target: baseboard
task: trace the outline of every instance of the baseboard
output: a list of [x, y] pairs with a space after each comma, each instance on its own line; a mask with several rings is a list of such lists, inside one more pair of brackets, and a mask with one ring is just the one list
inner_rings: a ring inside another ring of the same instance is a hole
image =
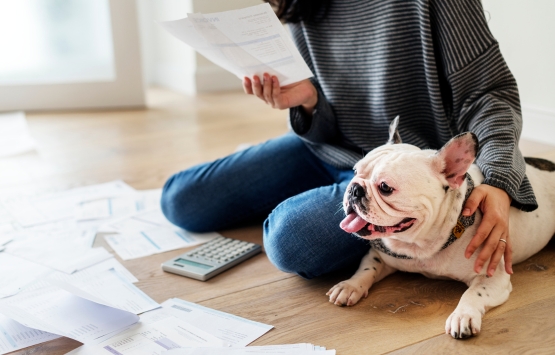
[[525, 105], [522, 106], [523, 122], [523, 129], [521, 137], [529, 140], [555, 145], [555, 111], [547, 109]]

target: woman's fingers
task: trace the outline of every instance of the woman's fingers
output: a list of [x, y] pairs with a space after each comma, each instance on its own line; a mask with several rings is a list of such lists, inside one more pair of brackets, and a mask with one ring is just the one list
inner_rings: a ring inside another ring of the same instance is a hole
[[507, 234], [505, 238], [506, 242], [506, 247], [504, 253], [504, 255], [505, 269], [507, 273], [512, 275], [513, 274], [512, 263], [512, 246], [511, 241], [508, 235]]
[[264, 73], [263, 78], [264, 78], [263, 87], [263, 91], [264, 99], [270, 106], [274, 107], [274, 102], [272, 92], [273, 87], [272, 83], [272, 79], [268, 73]]
[[255, 75], [253, 78], [253, 83], [252, 87], [254, 95], [259, 98], [265, 101], [263, 93], [263, 90], [261, 82], [259, 77]]
[[252, 82], [249, 77], [244, 77], [243, 82], [243, 88], [245, 93], [251, 95], [253, 95]]

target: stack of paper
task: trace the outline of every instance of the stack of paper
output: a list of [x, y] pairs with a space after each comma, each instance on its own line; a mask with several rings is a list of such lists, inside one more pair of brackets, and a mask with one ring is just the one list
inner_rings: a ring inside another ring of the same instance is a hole
[[188, 14], [187, 18], [174, 21], [163, 22], [159, 24], [177, 38], [192, 47], [211, 61], [241, 78], [257, 75], [262, 78], [263, 72], [278, 76], [281, 85], [288, 85], [311, 77], [312, 73], [304, 61], [269, 4], [262, 4], [244, 9], [208, 14]]

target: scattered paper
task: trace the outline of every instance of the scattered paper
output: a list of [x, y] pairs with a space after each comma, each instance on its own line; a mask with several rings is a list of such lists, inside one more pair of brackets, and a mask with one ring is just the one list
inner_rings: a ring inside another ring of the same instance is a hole
[[6, 252], [8, 253], [63, 272], [70, 273], [84, 269], [90, 266], [110, 258], [111, 254], [107, 250], [102, 247], [94, 248], [90, 248], [90, 239], [94, 237], [95, 231], [88, 231], [71, 230], [67, 231], [43, 232], [33, 232], [21, 233], [17, 238], [7, 245]]
[[32, 284], [16, 295], [0, 300], [0, 313], [25, 326], [51, 333], [68, 337], [84, 343], [97, 343], [104, 340], [107, 335], [112, 335], [116, 332], [121, 331], [136, 323], [140, 319], [135, 314], [96, 303], [80, 297], [50, 284], [44, 280]]
[[19, 323], [0, 314], [0, 354], [6, 354], [21, 349], [55, 339], [61, 336], [54, 334], [27, 327]]
[[144, 322], [141, 316], [141, 322], [129, 329], [95, 346], [85, 345], [67, 354], [68, 355], [93, 355], [102, 354], [111, 355], [115, 354], [122, 355], [159, 355], [165, 350], [184, 347], [213, 346], [222, 347], [227, 346], [224, 342], [210, 334], [182, 320], [169, 316], [154, 322]]
[[150, 190], [138, 191], [132, 194], [121, 196], [99, 199], [82, 201], [77, 205], [76, 218], [79, 221], [105, 219], [121, 217], [136, 214], [143, 211], [160, 208], [161, 189], [154, 190]]
[[133, 188], [121, 181], [113, 181], [113, 182], [76, 188], [60, 192], [53, 193], [37, 197], [28, 197], [10, 198], [2, 202], [4, 206], [14, 219], [24, 228], [67, 219], [75, 218], [76, 209], [79, 202], [119, 196], [136, 192]]
[[201, 234], [189, 232], [172, 225], [163, 215], [160, 209], [157, 210], [144, 212], [119, 220], [100, 229], [104, 231], [110, 230], [119, 234], [105, 235], [105, 239], [112, 249], [124, 260], [128, 260], [147, 256], [168, 251], [200, 244], [207, 242], [221, 235], [217, 233], [207, 233]]
[[160, 305], [153, 300], [142, 291], [126, 279], [120, 275], [113, 269], [111, 269], [93, 274], [91, 273], [80, 278], [62, 279], [54, 277], [48, 279], [47, 281], [52, 284], [73, 294], [97, 303], [136, 314], [140, 314], [160, 307]]
[[296, 355], [308, 355], [316, 353], [324, 355], [336, 355], [336, 350], [331, 350], [311, 344], [302, 343], [300, 344], [274, 345], [266, 346], [254, 346], [243, 348], [210, 348], [206, 347], [192, 348], [187, 348], [171, 349], [161, 354], [164, 355], [246, 355], [258, 355], [273, 354]]
[[10, 113], [0, 113], [0, 158], [25, 153], [35, 149], [36, 144], [29, 131], [24, 112], [14, 112]]
[[214, 63], [231, 72], [241, 79], [258, 75], [261, 79], [264, 72], [277, 76], [281, 85], [288, 85], [312, 77], [312, 73], [308, 67], [269, 4], [262, 4], [242, 9], [208, 14], [188, 14], [187, 18], [174, 21], [160, 22], [161, 26], [178, 39], [187, 44]]
[[124, 260], [134, 259], [173, 250], [201, 244], [217, 237], [217, 233], [208, 233], [204, 235], [193, 234], [185, 231], [158, 229], [153, 228], [136, 233], [126, 234], [107, 235], [105, 238], [110, 247]]
[[246, 346], [273, 328], [273, 326], [253, 321], [223, 312], [218, 311], [176, 298], [172, 298], [162, 303], [163, 310], [168, 313], [193, 325], [205, 331], [234, 346], [241, 347]]
[[0, 298], [11, 296], [19, 292], [23, 288], [37, 279], [46, 276], [53, 271], [49, 268], [32, 262], [6, 253], [0, 253]]

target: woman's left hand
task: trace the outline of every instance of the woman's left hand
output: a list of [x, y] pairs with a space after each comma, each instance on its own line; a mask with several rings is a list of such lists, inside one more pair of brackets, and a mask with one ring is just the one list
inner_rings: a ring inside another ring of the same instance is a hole
[[512, 251], [511, 242], [509, 236], [509, 213], [511, 202], [511, 198], [504, 190], [485, 184], [475, 187], [463, 208], [463, 216], [471, 216], [479, 207], [483, 214], [482, 220], [475, 234], [469, 244], [465, 252], [465, 258], [470, 258], [477, 249], [482, 245], [484, 245], [476, 260], [474, 269], [478, 274], [486, 262], [490, 260], [487, 272], [488, 277], [493, 275], [503, 255], [507, 274], [512, 274]]

